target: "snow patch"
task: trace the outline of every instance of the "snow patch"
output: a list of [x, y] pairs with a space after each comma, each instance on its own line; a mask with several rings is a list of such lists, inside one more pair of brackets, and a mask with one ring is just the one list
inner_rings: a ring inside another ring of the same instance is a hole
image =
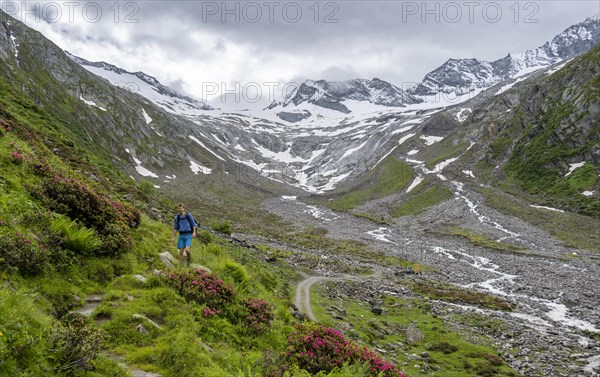
[[219, 159], [223, 161], [225, 161], [225, 159], [221, 157], [204, 145], [204, 143], [203, 143], [195, 137], [191, 135], [190, 134], [189, 138], [198, 144], [210, 153], [212, 154]]
[[135, 161], [138, 162], [138, 164], [135, 169], [136, 169], [137, 173], [145, 177], [149, 177], [158, 178], [158, 175], [140, 165], [139, 163], [138, 160]]
[[424, 140], [426, 145], [429, 146], [444, 139], [444, 137], [430, 136], [423, 135], [419, 137], [421, 138], [420, 139]]
[[461, 172], [468, 176], [474, 178], [475, 178], [475, 177], [472, 171], [468, 170], [464, 170]]
[[586, 164], [585, 160], [584, 162], [576, 163], [571, 163], [569, 169], [569, 171], [565, 174], [565, 178], [569, 176], [577, 169], [584, 166]]
[[418, 153], [420, 151], [418, 150], [412, 150], [408, 152], [407, 151], [407, 155], [412, 156]]
[[592, 196], [597, 192], [595, 191], [585, 191], [581, 194], [588, 197]]
[[325, 221], [329, 221], [337, 219], [339, 216], [336, 215], [332, 213], [329, 213], [315, 206], [310, 205], [306, 205], [307, 209], [303, 212], [309, 214], [313, 217], [317, 219]]
[[461, 123], [462, 123], [471, 115], [472, 111], [472, 109], [468, 108], [462, 108], [455, 116], [457, 120]]
[[565, 211], [558, 209], [550, 207], [544, 206], [534, 205], [530, 205], [530, 207], [541, 209], [543, 209], [558, 212], [564, 213]]
[[526, 78], [522, 77], [513, 82], [502, 87], [501, 88], [501, 89], [497, 91], [495, 95], [499, 95], [505, 92], [511, 88], [518, 83], [524, 80]]
[[456, 158], [452, 158], [441, 162], [436, 165], [433, 170], [429, 170], [425, 169], [425, 173], [428, 174], [434, 174], [441, 173], [445, 167], [446, 167], [453, 162], [459, 159], [458, 158], [457, 156]]
[[208, 175], [212, 173], [212, 169], [203, 166], [193, 161], [190, 161], [190, 169], [191, 169], [193, 173], [197, 175], [200, 172], [206, 175]]
[[555, 73], [564, 67], [565, 67], [568, 62], [568, 61], [559, 65], [554, 68], [551, 69], [546, 72], [547, 75], [551, 75]]
[[151, 117], [146, 113], [145, 109], [142, 108], [142, 114], [146, 122], [146, 124], [150, 124], [153, 121]]
[[423, 181], [423, 177], [421, 176], [417, 176], [413, 181], [411, 184], [407, 189], [406, 193], [409, 193], [417, 186]]
[[284, 200], [289, 201], [293, 201], [297, 200], [297, 196], [282, 196], [281, 199]]
[[16, 42], [16, 37], [12, 34], [12, 30], [9, 37], [14, 46], [15, 50], [14, 56], [16, 60], [17, 59], [18, 59], [19, 52], [18, 50], [18, 46], [19, 46]]
[[368, 234], [374, 238], [381, 241], [393, 244], [397, 244], [394, 242], [386, 238], [391, 234], [390, 229], [383, 227], [378, 228], [378, 229], [366, 232]]
[[347, 150], [341, 158], [340, 160], [342, 160], [348, 156], [361, 149], [365, 146], [368, 141], [369, 140], [367, 140], [359, 146], [355, 148], [350, 148], [352, 149]]
[[415, 133], [410, 133], [412, 134], [408, 134], [402, 137], [398, 142], [399, 145], [403, 144], [405, 141], [413, 137], [414, 135], [415, 137]]
[[373, 170], [377, 165], [378, 167], [378, 164], [391, 154], [398, 146], [394, 146], [394, 148], [393, 148], [377, 162], [373, 167]]
[[93, 101], [89, 101], [84, 98], [82, 94], [80, 94], [80, 100], [81, 100], [86, 104], [89, 106], [95, 107], [98, 108], [103, 111], [108, 111], [104, 108], [99, 106]]

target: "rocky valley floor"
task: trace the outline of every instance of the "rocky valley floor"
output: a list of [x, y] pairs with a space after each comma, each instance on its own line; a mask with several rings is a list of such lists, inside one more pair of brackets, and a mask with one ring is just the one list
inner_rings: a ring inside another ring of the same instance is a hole
[[[263, 203], [266, 209], [301, 227], [326, 229], [327, 237], [365, 242], [378, 253], [399, 257], [426, 266], [424, 275], [410, 276], [410, 282], [422, 282], [426, 285], [435, 282], [449, 283], [455, 286], [492, 294], [514, 304], [514, 311], [495, 310], [474, 305], [432, 299], [432, 311], [447, 322], [448, 326], [464, 334], [482, 334], [515, 371], [527, 376], [597, 376], [600, 372], [600, 320], [597, 307], [600, 302], [600, 267], [595, 252], [569, 247], [542, 230], [484, 205], [480, 194], [455, 184], [453, 199], [444, 202], [417, 216], [402, 217], [385, 225], [379, 225], [365, 219], [302, 202], [301, 198], [287, 197], [270, 199]], [[375, 273], [371, 277], [360, 276], [337, 282], [328, 290], [330, 295], [340, 296], [334, 292], [352, 288], [351, 296], [370, 302], [383, 292], [399, 296], [411, 295], [398, 277], [399, 267], [361, 261], [320, 250], [312, 250], [323, 262], [307, 266], [318, 276], [340, 277], [344, 276], [326, 261], [337, 259], [357, 267], [367, 267]], [[464, 237], [451, 236], [439, 231], [450, 226], [461, 228], [514, 247], [504, 250], [477, 246]], [[492, 331], [456, 321], [456, 313], [473, 313], [500, 320], [506, 324], [503, 331]], [[264, 243], [268, 241], [250, 237], [249, 241]], [[535, 211], [550, 211], [550, 209], [535, 209]]]

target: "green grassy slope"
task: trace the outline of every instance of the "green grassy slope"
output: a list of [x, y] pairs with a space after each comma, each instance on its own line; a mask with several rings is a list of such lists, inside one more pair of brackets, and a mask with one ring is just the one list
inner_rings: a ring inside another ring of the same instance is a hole
[[[123, 361], [130, 367], [156, 372], [166, 376], [261, 376], [282, 366], [270, 356], [285, 350], [288, 336], [297, 322], [289, 310], [290, 284], [299, 279], [297, 271], [276, 258], [266, 262], [271, 253], [239, 247], [217, 236], [196, 240], [193, 250], [195, 261], [211, 269], [216, 275], [195, 275], [184, 287], [177, 283], [186, 279], [189, 270], [170, 270], [166, 275], [155, 276], [155, 269], [166, 270], [157, 253], [174, 248], [169, 244], [170, 225], [155, 220], [135, 210], [161, 205], [164, 200], [155, 197], [146, 185], [138, 185], [110, 167], [102, 157], [77, 145], [78, 140], [69, 129], [58, 124], [48, 127], [51, 117], [15, 117], [3, 100], [0, 105], [0, 323], [0, 375], [45, 376], [125, 376], [129, 373], [118, 364]], [[85, 304], [86, 298], [93, 295], [103, 296], [89, 319], [70, 313]], [[328, 376], [373, 375], [365, 369], [349, 366]], [[215, 291], [194, 288], [207, 278]], [[124, 193], [132, 194], [133, 201], [122, 200]], [[232, 297], [223, 295], [228, 289], [236, 293]]]
[[323, 203], [333, 209], [347, 211], [359, 206], [369, 201], [382, 198], [401, 191], [414, 179], [414, 172], [411, 166], [397, 159], [392, 154], [380, 162], [378, 166], [363, 177], [360, 182], [347, 189], [341, 189], [337, 192], [329, 195], [324, 195], [322, 199]]

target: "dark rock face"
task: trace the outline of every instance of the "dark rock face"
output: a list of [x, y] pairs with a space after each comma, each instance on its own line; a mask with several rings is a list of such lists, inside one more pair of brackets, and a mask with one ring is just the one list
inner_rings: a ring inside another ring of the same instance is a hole
[[436, 136], [446, 136], [456, 129], [460, 124], [455, 118], [447, 113], [441, 113], [433, 116], [424, 122], [423, 125], [422, 132], [427, 135]]
[[296, 123], [308, 118], [312, 115], [308, 110], [304, 110], [303, 112], [299, 113], [285, 112], [281, 112], [277, 113], [277, 116], [281, 119], [288, 122], [292, 123]]

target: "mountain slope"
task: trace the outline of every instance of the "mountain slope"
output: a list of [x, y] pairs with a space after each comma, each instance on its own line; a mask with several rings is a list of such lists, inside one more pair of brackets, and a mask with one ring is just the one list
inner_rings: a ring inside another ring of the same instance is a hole
[[[231, 219], [244, 219], [243, 224], [254, 224], [260, 228], [266, 227], [266, 221], [261, 221], [259, 215], [271, 218], [257, 208], [261, 199], [281, 190], [281, 184], [267, 179], [219, 152], [219, 145], [214, 139], [207, 139], [198, 125], [188, 119], [172, 115], [140, 95], [115, 86], [93, 74], [74, 62], [59, 48], [40, 34], [3, 13], [0, 28], [0, 82], [3, 101], [13, 114], [18, 114], [29, 120], [33, 114], [38, 114], [66, 127], [79, 137], [83, 146], [101, 154], [136, 181], [148, 180], [159, 189], [172, 193], [177, 200], [188, 198], [191, 206], [203, 208], [207, 219], [222, 218], [224, 207]], [[236, 206], [226, 206], [228, 202], [236, 203]]]
[[206, 110], [212, 110], [212, 108], [206, 104], [196, 100], [188, 96], [185, 96], [162, 84], [155, 78], [142, 72], [129, 72], [110, 64], [103, 62], [91, 62], [66, 52], [67, 56], [75, 62], [91, 72], [106, 79], [114, 85], [141, 95], [168, 112], [178, 114], [184, 114], [188, 115], [201, 114]]
[[452, 94], [459, 96], [497, 84], [501, 82], [556, 63], [570, 59], [588, 50], [600, 42], [600, 19], [596, 17], [587, 19], [581, 23], [571, 26], [538, 48], [517, 54], [510, 54], [503, 58], [490, 62], [474, 59], [451, 59], [435, 70], [427, 74], [423, 80], [415, 87], [408, 90], [410, 94], [417, 96], [431, 96], [439, 93]]

